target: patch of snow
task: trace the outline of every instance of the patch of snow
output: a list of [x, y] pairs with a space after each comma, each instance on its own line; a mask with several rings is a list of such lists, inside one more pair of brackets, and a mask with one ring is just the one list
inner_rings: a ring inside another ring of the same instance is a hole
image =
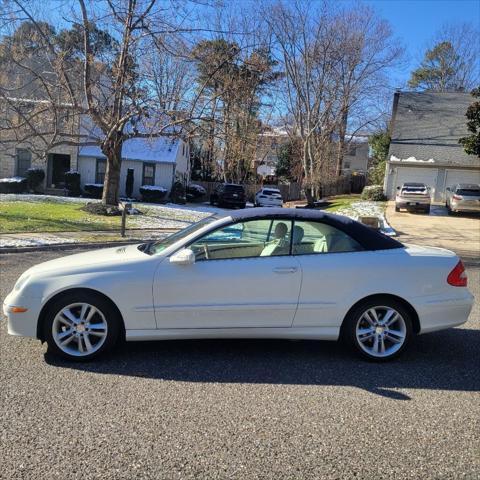
[[435, 163], [435, 160], [432, 158], [427, 160], [417, 159], [418, 158], [412, 156], [405, 159], [401, 159], [393, 155], [391, 155], [390, 160], [392, 162], [398, 162], [423, 163]]
[[188, 187], [189, 190], [193, 190], [202, 195], [204, 195], [206, 194], [206, 190], [203, 186], [195, 184], [190, 184]]
[[69, 197], [49, 195], [22, 194], [21, 194], [0, 194], [0, 202], [11, 202], [15, 201], [36, 202], [46, 202], [44, 201], [59, 203], [81, 203], [85, 204], [89, 199], [78, 197]]
[[76, 243], [79, 241], [77, 239], [67, 238], [43, 233], [37, 238], [29, 238], [29, 239], [22, 237], [15, 238], [15, 235], [10, 235], [6, 238], [0, 238], [0, 248], [13, 247], [24, 247], [41, 246], [57, 244], [72, 243]]
[[0, 179], [0, 183], [20, 183], [26, 180], [26, 178], [24, 177], [14, 176], [16, 177], [12, 177], [2, 178]]
[[365, 216], [370, 216], [379, 218], [381, 227], [380, 226], [380, 231], [386, 235], [395, 236], [396, 234], [395, 230], [389, 225], [385, 217], [384, 210], [384, 203], [371, 201], [363, 201], [359, 202], [354, 202], [348, 207], [340, 209], [333, 213], [340, 215], [343, 215], [358, 221], [359, 218]]
[[139, 188], [141, 189], [151, 191], [161, 192], [166, 193], [168, 190], [166, 188], [159, 186], [143, 185]]

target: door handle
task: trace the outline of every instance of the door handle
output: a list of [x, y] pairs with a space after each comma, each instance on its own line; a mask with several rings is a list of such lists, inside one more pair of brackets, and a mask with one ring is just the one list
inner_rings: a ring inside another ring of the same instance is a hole
[[273, 272], [276, 273], [280, 274], [295, 273], [298, 269], [298, 267], [297, 267], [291, 266], [293, 267], [277, 267], [273, 269]]

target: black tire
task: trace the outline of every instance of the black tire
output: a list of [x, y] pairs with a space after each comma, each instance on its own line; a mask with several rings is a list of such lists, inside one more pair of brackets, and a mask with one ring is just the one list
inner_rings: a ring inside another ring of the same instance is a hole
[[425, 211], [424, 209], [425, 214], [430, 214], [431, 207], [429, 206], [425, 208]]
[[245, 209], [246, 207], [246, 203], [243, 203], [240, 207], [241, 209]]
[[395, 205], [395, 210], [396, 212], [400, 212], [400, 208], [396, 206]]
[[[375, 362], [384, 362], [389, 361], [399, 356], [405, 349], [408, 345], [411, 339], [413, 331], [412, 315], [402, 302], [396, 300], [389, 297], [382, 296], [378, 296], [360, 303], [349, 312], [342, 325], [342, 339], [359, 355], [363, 358]], [[362, 348], [356, 334], [357, 326], [365, 312], [373, 307], [388, 307], [395, 310], [400, 314], [403, 319], [405, 326], [405, 335], [403, 343], [398, 350], [387, 356], [375, 356], [368, 353]]]
[[[108, 300], [101, 295], [94, 292], [78, 291], [72, 291], [60, 296], [49, 305], [44, 318], [43, 326], [43, 337], [46, 341], [48, 345], [48, 352], [71, 361], [83, 362], [92, 360], [102, 355], [111, 349], [117, 342], [119, 338], [121, 330], [121, 320], [117, 311]], [[66, 307], [76, 303], [87, 303], [97, 309], [103, 316], [107, 325], [106, 332], [106, 337], [102, 345], [91, 354], [74, 355], [62, 350], [57, 344], [53, 337], [53, 325], [55, 318], [60, 311]]]
[[210, 205], [213, 206], [215, 205], [215, 201], [213, 196], [210, 196]]

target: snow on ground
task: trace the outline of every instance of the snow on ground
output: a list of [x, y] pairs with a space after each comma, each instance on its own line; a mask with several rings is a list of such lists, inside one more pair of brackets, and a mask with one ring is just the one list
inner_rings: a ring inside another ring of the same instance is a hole
[[92, 201], [92, 199], [77, 197], [69, 197], [49, 195], [22, 194], [21, 194], [0, 194], [0, 202], [24, 201], [25, 202], [43, 202], [47, 201], [57, 203], [85, 203], [88, 201]]
[[387, 223], [385, 216], [385, 202], [363, 201], [354, 202], [348, 207], [337, 210], [335, 214], [346, 216], [355, 220], [357, 220], [361, 217], [366, 216], [377, 217], [380, 219], [381, 229], [382, 233], [392, 236], [396, 235], [395, 230]]
[[15, 247], [27, 247], [42, 246], [58, 244], [71, 243], [76, 243], [79, 241], [74, 238], [69, 238], [61, 237], [51, 234], [42, 233], [41, 236], [32, 238], [26, 238], [23, 236], [16, 237], [12, 234], [9, 234], [8, 237], [0, 237], [0, 248]]

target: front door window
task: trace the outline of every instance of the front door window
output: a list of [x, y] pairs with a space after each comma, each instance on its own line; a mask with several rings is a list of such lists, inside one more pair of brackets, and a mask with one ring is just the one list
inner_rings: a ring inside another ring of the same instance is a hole
[[289, 255], [290, 245], [291, 220], [260, 219], [232, 224], [216, 230], [195, 241], [190, 247], [195, 254], [196, 261], [275, 256]]

